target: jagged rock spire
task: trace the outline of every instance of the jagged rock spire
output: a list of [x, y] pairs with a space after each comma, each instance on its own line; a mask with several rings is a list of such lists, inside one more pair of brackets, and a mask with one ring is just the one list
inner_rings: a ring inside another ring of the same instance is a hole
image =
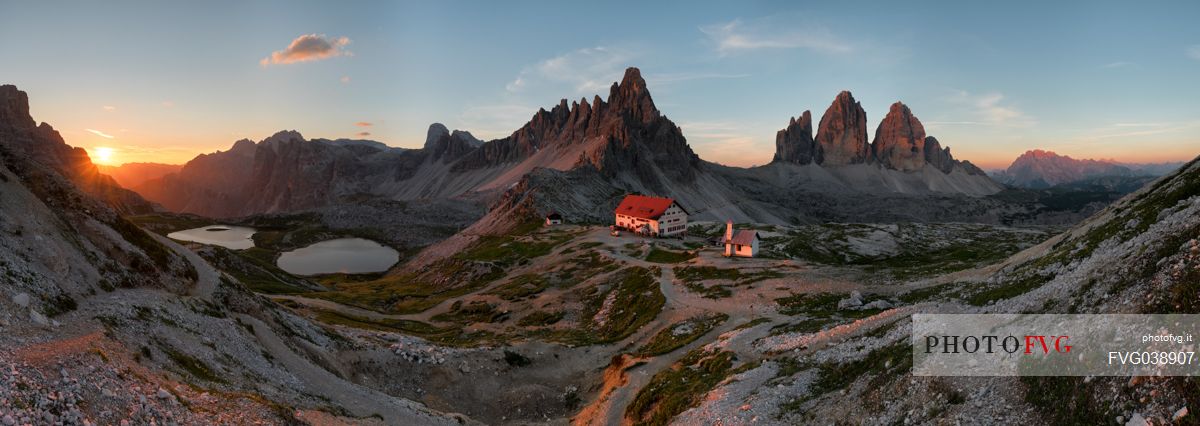
[[798, 117], [790, 119], [788, 127], [777, 132], [776, 139], [776, 151], [773, 161], [778, 162], [787, 162], [799, 164], [809, 164], [815, 162], [820, 162], [819, 153], [812, 135], [812, 121], [811, 112], [806, 110]]
[[877, 128], [874, 140], [871, 146], [873, 158], [886, 168], [904, 171], [915, 171], [923, 168], [926, 160], [924, 152], [926, 134], [922, 124], [902, 102], [895, 102]]
[[868, 161], [870, 152], [867, 144], [866, 123], [866, 115], [860, 103], [856, 101], [850, 91], [841, 91], [822, 117], [815, 139], [822, 165], [843, 165], [864, 163]]

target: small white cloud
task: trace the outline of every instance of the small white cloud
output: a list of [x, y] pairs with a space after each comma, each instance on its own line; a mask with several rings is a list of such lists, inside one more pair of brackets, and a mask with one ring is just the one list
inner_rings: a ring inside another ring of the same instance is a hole
[[116, 110], [116, 107], [114, 106], [109, 105], [105, 105], [101, 108], [105, 111], [111, 112]]
[[351, 80], [352, 79], [348, 76], [343, 76], [338, 80], [343, 84], [348, 84]]
[[546, 83], [567, 84], [577, 93], [596, 93], [620, 79], [625, 69], [636, 55], [632, 52], [624, 49], [600, 46], [589, 48], [579, 49], [559, 56], [544, 60], [532, 66], [524, 68], [513, 81], [506, 85], [508, 92], [519, 92], [533, 86], [540, 86]]
[[351, 52], [344, 50], [351, 41], [346, 37], [331, 38], [323, 34], [306, 34], [295, 38], [285, 49], [273, 52], [267, 57], [260, 60], [260, 65], [264, 67], [274, 64], [290, 64], [300, 62], [323, 60], [339, 56], [352, 56]]
[[797, 25], [793, 22], [784, 24], [772, 19], [760, 19], [747, 24], [738, 18], [727, 23], [709, 25], [700, 27], [700, 31], [705, 34], [714, 45], [717, 52], [723, 55], [737, 52], [764, 49], [805, 49], [828, 53], [847, 53], [854, 50], [852, 46], [821, 27], [813, 25]]
[[1110, 69], [1117, 68], [1122, 68], [1131, 66], [1135, 65], [1131, 62], [1121, 61], [1111, 62], [1100, 67], [1103, 68]]
[[107, 139], [112, 139], [115, 137], [98, 130], [90, 129], [83, 129], [86, 131]]
[[1196, 60], [1200, 60], [1200, 45], [1193, 45], [1186, 49], [1186, 54], [1191, 58]]

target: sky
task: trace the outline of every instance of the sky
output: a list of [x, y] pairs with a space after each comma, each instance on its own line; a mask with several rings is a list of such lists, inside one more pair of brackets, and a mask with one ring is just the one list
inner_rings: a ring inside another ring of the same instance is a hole
[[869, 139], [891, 103], [902, 100], [954, 156], [990, 168], [1002, 168], [1027, 149], [1045, 149], [1076, 157], [1152, 162], [1192, 159], [1200, 149], [1200, 2], [586, 2], [400, 2], [210, 1], [24, 2], [0, 0], [0, 84], [14, 84], [30, 94], [33, 119], [52, 124], [70, 144], [85, 147], [102, 163], [147, 162], [183, 163], [200, 153], [226, 149], [239, 139], [260, 140], [280, 130], [293, 129], [310, 138], [366, 138], [399, 147], [420, 148], [430, 122], [468, 131], [485, 140], [507, 136], [543, 107], [600, 94], [630, 66], [639, 66], [659, 109], [680, 126], [691, 147], [705, 160], [743, 167], [771, 161], [776, 132], [807, 109], [818, 119], [840, 90], [851, 90], [867, 112]]

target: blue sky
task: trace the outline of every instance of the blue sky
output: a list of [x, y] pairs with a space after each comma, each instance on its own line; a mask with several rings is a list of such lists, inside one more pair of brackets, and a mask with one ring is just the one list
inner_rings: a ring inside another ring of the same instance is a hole
[[[114, 161], [184, 162], [196, 154], [226, 148], [239, 138], [261, 139], [281, 129], [296, 129], [308, 137], [364, 137], [403, 147], [420, 147], [428, 124], [438, 121], [486, 139], [503, 137], [522, 125], [538, 108], [607, 91], [626, 66], [639, 66], [660, 109], [681, 126], [692, 147], [705, 159], [735, 165], [763, 164], [772, 158], [775, 131], [808, 108], [817, 119], [840, 90], [851, 90], [867, 110], [870, 135], [892, 101], [902, 100], [955, 155], [989, 167], [1002, 167], [1026, 149], [1048, 149], [1073, 156], [1145, 162], [1190, 159], [1200, 151], [1200, 3], [1007, 2], [1003, 3], [895, 2], [836, 4], [832, 2], [672, 2], [595, 4], [578, 2], [114, 2], [0, 2], [0, 81], [30, 92], [34, 118], [55, 125], [71, 145], [111, 148]], [[288, 51], [289, 44], [307, 34], [321, 51]]]

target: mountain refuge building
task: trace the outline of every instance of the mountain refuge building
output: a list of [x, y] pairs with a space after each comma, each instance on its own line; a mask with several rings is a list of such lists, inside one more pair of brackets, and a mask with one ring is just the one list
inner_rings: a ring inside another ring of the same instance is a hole
[[627, 195], [618, 206], [615, 211], [615, 226], [622, 229], [642, 235], [657, 237], [677, 236], [686, 234], [688, 217], [688, 212], [681, 207], [674, 199], [639, 195]]
[[754, 257], [758, 254], [760, 241], [757, 230], [738, 230], [735, 232], [732, 221], [727, 221], [727, 226], [724, 239], [724, 256], [729, 257], [733, 256], [740, 257]]

